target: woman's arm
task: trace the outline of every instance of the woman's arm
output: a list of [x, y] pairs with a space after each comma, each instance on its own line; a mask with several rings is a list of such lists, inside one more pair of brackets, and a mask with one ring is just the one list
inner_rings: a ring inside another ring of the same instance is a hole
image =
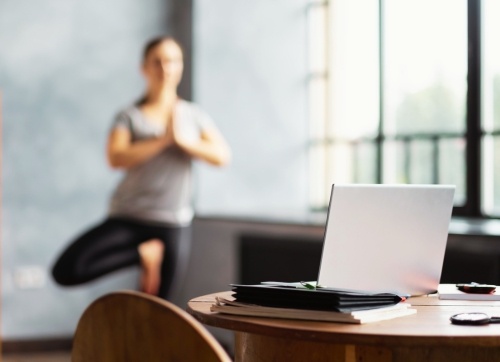
[[131, 134], [129, 130], [125, 128], [116, 128], [110, 132], [107, 144], [107, 154], [108, 162], [111, 167], [128, 169], [150, 159], [158, 154], [164, 149], [173, 143], [173, 137], [171, 133], [168, 133], [163, 137], [138, 141], [132, 143], [131, 138]]
[[206, 130], [202, 131], [200, 139], [196, 141], [190, 141], [183, 139], [174, 129], [174, 134], [173, 136], [175, 144], [190, 156], [200, 159], [216, 166], [224, 166], [228, 164], [230, 160], [230, 149], [223, 137], [214, 127]]

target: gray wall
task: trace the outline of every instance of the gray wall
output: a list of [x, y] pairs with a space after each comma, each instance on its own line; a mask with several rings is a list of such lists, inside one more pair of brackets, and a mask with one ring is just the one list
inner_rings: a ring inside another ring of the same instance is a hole
[[78, 233], [104, 216], [109, 192], [117, 180], [118, 174], [109, 170], [104, 159], [104, 146], [108, 128], [115, 112], [139, 96], [143, 88], [139, 68], [140, 52], [146, 38], [168, 31], [169, 3], [162, 0], [129, 1], [105, 0], [74, 1], [66, 0], [5, 0], [0, 3], [0, 87], [3, 97], [3, 161], [2, 282], [2, 334], [4, 339], [16, 339], [70, 335], [81, 310], [96, 296], [110, 289], [135, 284], [135, 271], [110, 277], [84, 288], [62, 289], [54, 285], [48, 275], [48, 269], [61, 249]]
[[[190, 42], [190, 1], [44, 0], [3, 0], [0, 4], [0, 86], [3, 96], [3, 150], [2, 291], [2, 337], [6, 340], [70, 336], [84, 307], [99, 295], [114, 289], [136, 287], [137, 269], [120, 272], [82, 287], [64, 289], [54, 285], [48, 275], [48, 270], [59, 252], [72, 238], [105, 215], [107, 199], [120, 174], [108, 170], [104, 157], [105, 138], [111, 119], [117, 110], [139, 96], [143, 86], [139, 71], [139, 54], [144, 41], [151, 36], [169, 31]], [[197, 169], [196, 207], [203, 213], [250, 213], [302, 210], [307, 206], [306, 113], [305, 0], [198, 0], [193, 2], [193, 74], [182, 87], [185, 96], [193, 91], [193, 99], [211, 114], [232, 146], [233, 162], [227, 169], [220, 170], [200, 165]], [[232, 253], [226, 246], [203, 244], [215, 256], [205, 264], [199, 253], [194, 255], [188, 282], [175, 293], [174, 300], [181, 305], [192, 296], [210, 291], [198, 271], [211, 270], [221, 252], [224, 260]], [[213, 274], [213, 288], [226, 288], [232, 267], [230, 262], [229, 269], [221, 268]], [[212, 228], [194, 229], [195, 243], [208, 243]]]
[[288, 212], [307, 209], [307, 153], [306, 145], [308, 133], [307, 123], [306, 62], [306, 0], [196, 0], [194, 8], [194, 42], [193, 97], [215, 118], [232, 146], [234, 159], [231, 166], [223, 172], [204, 167], [200, 169], [197, 205], [200, 212], [218, 213], [247, 212]]

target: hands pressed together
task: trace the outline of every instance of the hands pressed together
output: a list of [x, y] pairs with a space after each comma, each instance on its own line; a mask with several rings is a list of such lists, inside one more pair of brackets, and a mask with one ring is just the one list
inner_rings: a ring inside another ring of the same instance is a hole
[[114, 168], [130, 168], [148, 160], [155, 156], [166, 148], [174, 146], [179, 148], [192, 157], [196, 158], [217, 166], [224, 166], [230, 161], [230, 151], [224, 139], [216, 129], [212, 129], [202, 132], [199, 139], [194, 141], [184, 137], [180, 131], [175, 117], [171, 117], [166, 126], [166, 133], [160, 137], [156, 138], [132, 142], [130, 131], [124, 128], [116, 128], [109, 134], [107, 149], [108, 163]]

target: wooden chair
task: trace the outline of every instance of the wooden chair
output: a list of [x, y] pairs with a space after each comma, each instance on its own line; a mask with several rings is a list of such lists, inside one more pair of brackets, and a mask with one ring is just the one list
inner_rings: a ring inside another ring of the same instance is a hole
[[85, 310], [78, 323], [73, 341], [72, 362], [126, 362], [145, 361], [149, 362], [164, 361], [231, 361], [229, 356], [214, 337], [197, 321], [185, 311], [171, 303], [157, 297], [134, 291], [120, 291], [105, 295], [97, 299]]

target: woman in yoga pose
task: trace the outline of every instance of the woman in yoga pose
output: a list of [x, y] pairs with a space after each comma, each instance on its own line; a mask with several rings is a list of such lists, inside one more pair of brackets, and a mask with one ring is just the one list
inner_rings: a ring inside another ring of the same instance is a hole
[[142, 73], [146, 82], [146, 91], [141, 100], [118, 113], [110, 130], [107, 146], [107, 157], [111, 167], [125, 170], [125, 175], [112, 196], [107, 218], [103, 222], [84, 233], [65, 249], [53, 267], [52, 274], [57, 283], [65, 286], [82, 284], [119, 269], [133, 265], [141, 265], [141, 290], [167, 299], [174, 280], [182, 275], [190, 249], [190, 224], [194, 214], [191, 203], [192, 161], [198, 159], [216, 166], [228, 164], [230, 157], [229, 147], [209, 116], [193, 103], [180, 99], [176, 92], [183, 72], [183, 52], [178, 42], [169, 36], [152, 39], [144, 48], [142, 65]]

